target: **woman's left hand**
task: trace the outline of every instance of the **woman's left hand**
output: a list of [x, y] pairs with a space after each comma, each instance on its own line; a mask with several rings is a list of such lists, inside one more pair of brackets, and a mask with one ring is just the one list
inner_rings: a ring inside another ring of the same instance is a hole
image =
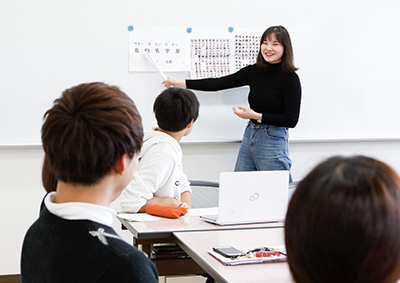
[[260, 114], [251, 109], [247, 107], [239, 106], [237, 110], [234, 106], [232, 109], [235, 114], [239, 117], [243, 119], [253, 119], [257, 120], [259, 118]]

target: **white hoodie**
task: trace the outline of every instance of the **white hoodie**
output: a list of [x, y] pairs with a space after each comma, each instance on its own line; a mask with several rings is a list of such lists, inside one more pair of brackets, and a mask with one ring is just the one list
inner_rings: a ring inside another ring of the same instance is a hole
[[188, 181], [187, 176], [183, 173], [182, 164], [182, 151], [178, 142], [172, 137], [164, 132], [156, 131], [149, 131], [144, 133], [144, 141], [143, 146], [139, 155], [139, 163], [132, 180], [122, 193], [121, 198], [121, 208], [123, 212], [136, 212], [150, 199], [154, 196], [159, 197], [176, 197], [180, 199], [181, 194], [186, 191], [191, 192], [190, 182]]

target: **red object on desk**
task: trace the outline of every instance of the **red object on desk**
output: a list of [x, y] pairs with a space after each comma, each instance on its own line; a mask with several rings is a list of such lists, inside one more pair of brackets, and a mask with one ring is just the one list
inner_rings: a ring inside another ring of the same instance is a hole
[[187, 208], [182, 207], [168, 206], [158, 204], [154, 204], [154, 205], [149, 206], [145, 209], [148, 214], [165, 217], [169, 218], [173, 218], [175, 219], [186, 214], [187, 212]]

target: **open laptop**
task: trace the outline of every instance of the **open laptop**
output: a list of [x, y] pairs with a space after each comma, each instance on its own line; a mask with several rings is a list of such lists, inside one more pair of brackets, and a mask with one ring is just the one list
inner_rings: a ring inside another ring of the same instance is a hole
[[288, 203], [289, 171], [285, 170], [277, 171], [256, 171], [234, 172], [221, 172], [220, 178], [218, 215], [203, 215], [199, 217], [206, 221], [221, 225], [229, 225], [250, 223], [271, 222], [280, 221], [284, 220], [286, 214]]

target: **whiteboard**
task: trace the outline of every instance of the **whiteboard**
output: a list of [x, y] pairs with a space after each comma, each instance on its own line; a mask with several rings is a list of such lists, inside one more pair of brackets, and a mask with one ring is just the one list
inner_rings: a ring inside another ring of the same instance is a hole
[[[128, 72], [128, 25], [182, 27], [183, 31], [188, 27], [217, 28], [230, 27], [263, 29], [273, 25], [284, 25], [290, 32], [294, 48], [295, 59], [303, 90], [303, 96], [299, 124], [289, 133], [292, 140], [372, 139], [381, 138], [400, 138], [400, 112], [397, 108], [400, 103], [398, 77], [400, 61], [400, 40], [397, 35], [397, 28], [400, 24], [395, 1], [382, 0], [377, 6], [375, 1], [365, 0], [323, 2], [315, 0], [299, 1], [293, 0], [274, 2], [263, 1], [218, 1], [204, 0], [193, 8], [193, 3], [185, 0], [160, 1], [94, 0], [69, 1], [33, 0], [1, 0], [0, 5], [0, 96], [0, 145], [40, 144], [40, 133], [43, 115], [64, 89], [83, 82], [100, 81], [117, 85], [135, 101], [142, 116], [144, 127], [150, 129], [156, 126], [152, 106], [155, 98], [163, 89], [157, 72], [139, 73]], [[191, 141], [224, 140], [240, 140], [246, 123], [232, 114], [232, 106], [247, 105], [247, 87], [212, 93], [196, 92], [201, 103], [200, 116], [192, 133], [184, 140]], [[188, 78], [190, 73], [166, 73], [179, 78]]]

